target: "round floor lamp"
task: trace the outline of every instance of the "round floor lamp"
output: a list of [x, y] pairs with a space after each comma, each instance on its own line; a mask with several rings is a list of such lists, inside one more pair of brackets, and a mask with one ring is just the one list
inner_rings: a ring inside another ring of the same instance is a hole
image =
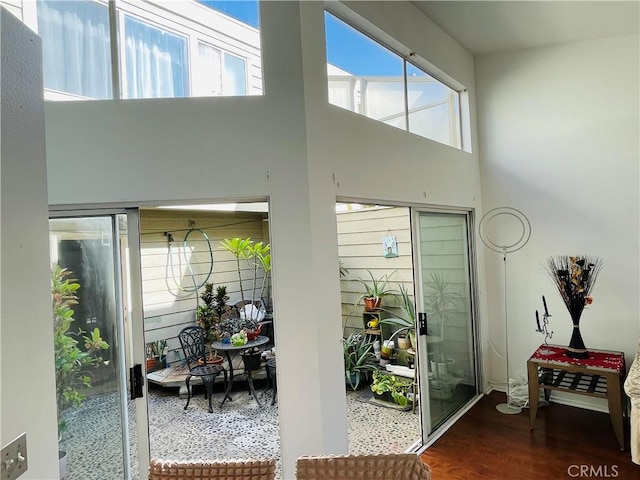
[[[509, 369], [508, 338], [507, 282], [507, 254], [515, 252], [524, 247], [528, 241], [531, 235], [531, 226], [529, 221], [523, 213], [516, 209], [508, 207], [499, 207], [488, 211], [483, 216], [479, 224], [479, 236], [486, 247], [495, 252], [502, 253], [503, 257], [504, 273], [504, 318], [505, 340], [506, 380], [506, 403], [497, 404], [496, 409], [500, 412], [506, 414], [517, 414], [521, 412], [522, 408], [511, 404]], [[510, 222], [515, 219], [521, 230], [519, 237], [516, 235], [517, 240], [502, 243], [494, 241], [491, 237], [489, 229], [489, 225], [493, 222], [502, 221], [503, 223]]]

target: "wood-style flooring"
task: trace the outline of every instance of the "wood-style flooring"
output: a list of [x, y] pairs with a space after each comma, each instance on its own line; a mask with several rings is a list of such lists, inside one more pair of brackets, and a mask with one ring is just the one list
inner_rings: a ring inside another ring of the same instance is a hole
[[[640, 466], [631, 463], [629, 450], [620, 451], [608, 414], [553, 403], [548, 407], [541, 407], [538, 412], [534, 431], [529, 429], [529, 409], [524, 409], [519, 415], [505, 415], [495, 409], [496, 405], [505, 401], [505, 393], [493, 392], [483, 398], [420, 457], [431, 467], [433, 480], [516, 480], [601, 479], [640, 480]], [[627, 419], [627, 442], [628, 446], [628, 423]]]

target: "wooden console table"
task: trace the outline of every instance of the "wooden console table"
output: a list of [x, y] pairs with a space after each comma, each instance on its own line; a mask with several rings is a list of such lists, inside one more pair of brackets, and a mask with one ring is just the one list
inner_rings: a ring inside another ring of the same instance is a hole
[[625, 447], [623, 420], [623, 414], [626, 409], [626, 402], [622, 393], [622, 387], [626, 371], [625, 366], [624, 353], [600, 350], [589, 350], [590, 358], [584, 359], [571, 358], [565, 355], [566, 347], [551, 345], [541, 345], [527, 361], [529, 398], [530, 404], [530, 429], [534, 428], [539, 401], [539, 389], [544, 388], [545, 399], [549, 401], [550, 391], [555, 390], [607, 399], [610, 418], [616, 437], [623, 451]]

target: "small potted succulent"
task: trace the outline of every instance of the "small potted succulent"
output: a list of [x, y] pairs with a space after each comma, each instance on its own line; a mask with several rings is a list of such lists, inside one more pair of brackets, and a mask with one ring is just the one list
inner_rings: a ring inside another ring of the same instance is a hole
[[382, 299], [387, 296], [395, 296], [397, 292], [389, 287], [388, 284], [390, 278], [395, 272], [395, 271], [390, 274], [386, 274], [376, 279], [371, 272], [372, 271], [367, 270], [371, 280], [367, 280], [357, 279], [365, 287], [365, 293], [359, 296], [355, 303], [358, 304], [361, 300], [364, 304], [365, 311], [374, 311], [381, 308]]

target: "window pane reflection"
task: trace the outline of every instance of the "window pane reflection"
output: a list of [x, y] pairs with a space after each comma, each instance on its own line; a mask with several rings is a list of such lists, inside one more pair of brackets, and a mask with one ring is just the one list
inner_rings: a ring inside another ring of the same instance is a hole
[[458, 96], [456, 92], [416, 67], [407, 63], [407, 91], [409, 126], [408, 131], [446, 144], [459, 147], [460, 145]]
[[38, 0], [37, 5], [38, 34], [42, 37], [44, 85], [45, 89], [56, 92], [56, 96], [68, 99], [107, 99], [112, 97], [111, 76], [111, 64], [108, 13], [107, 7], [89, 2], [66, 2], [46, 0]]
[[127, 16], [125, 20], [125, 55], [123, 77], [123, 98], [142, 98], [183, 97], [189, 94], [188, 82], [187, 47], [186, 39], [173, 34], [151, 26]]

